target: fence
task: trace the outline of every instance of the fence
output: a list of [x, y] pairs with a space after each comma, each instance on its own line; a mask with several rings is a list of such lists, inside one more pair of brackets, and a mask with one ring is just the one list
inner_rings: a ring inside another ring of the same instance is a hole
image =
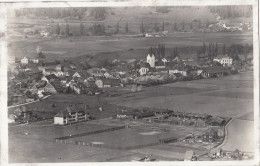
[[123, 129], [127, 127], [123, 126], [118, 126], [120, 127], [115, 127], [107, 129], [93, 131], [89, 132], [83, 133], [72, 135], [65, 136], [56, 138], [53, 139], [57, 140], [65, 140], [73, 138], [85, 136], [90, 135], [97, 134], [105, 132], [113, 131]]
[[97, 144], [89, 142], [81, 141], [74, 141], [66, 139], [60, 139], [56, 138], [55, 141], [57, 143], [71, 144], [85, 146], [95, 147], [100, 148], [115, 149], [120, 150], [124, 150], [139, 149], [151, 146], [155, 146], [156, 145], [169, 143], [174, 142], [178, 141], [177, 140], [176, 138], [171, 138], [161, 139], [157, 142], [149, 143], [150, 144], [139, 145], [123, 147], [109, 146], [111, 145], [101, 144]]

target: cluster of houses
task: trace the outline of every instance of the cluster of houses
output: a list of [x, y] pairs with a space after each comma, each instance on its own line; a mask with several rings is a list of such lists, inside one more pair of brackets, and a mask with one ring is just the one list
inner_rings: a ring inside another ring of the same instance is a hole
[[216, 117], [206, 114], [192, 113], [188, 113], [169, 110], [160, 110], [142, 109], [140, 110], [136, 109], [133, 109], [129, 110], [125, 110], [119, 111], [115, 117], [115, 118], [120, 119], [142, 119], [148, 122], [157, 123], [167, 123], [175, 125], [185, 125], [198, 127], [213, 126], [218, 127], [223, 126], [227, 123], [228, 119], [229, 118]]
[[125, 86], [129, 84], [126, 80], [131, 81], [131, 86], [134, 83], [141, 83], [139, 82], [135, 82], [136, 78], [140, 78], [143, 76], [163, 76], [168, 75], [168, 76], [188, 78], [189, 76], [205, 78], [212, 77], [222, 77], [226, 71], [225, 66], [232, 66], [232, 59], [226, 56], [225, 57], [215, 58], [214, 61], [218, 62], [219, 66], [199, 66], [196, 62], [191, 59], [186, 60], [182, 60], [178, 57], [171, 59], [167, 57], [159, 57], [152, 54], [148, 54], [145, 61], [121, 62], [117, 59], [112, 61], [113, 66], [109, 68], [105, 66], [100, 68], [93, 68], [86, 70], [81, 69], [78, 65], [65, 61], [63, 63], [56, 61], [46, 62], [42, 62], [37, 59], [32, 59], [24, 57], [19, 60], [11, 57], [9, 59], [9, 69], [8, 76], [10, 84], [8, 84], [10, 97], [14, 98], [9, 101], [18, 101], [18, 103], [22, 103], [22, 101], [32, 101], [50, 94], [61, 93], [66, 93], [85, 94], [92, 95], [99, 94], [102, 88], [121, 87]]
[[176, 59], [171, 59], [166, 57], [162, 58], [160, 58], [156, 57], [153, 53], [152, 55], [148, 54], [146, 58], [146, 62], [140, 64], [140, 67], [139, 72], [140, 76], [148, 75], [152, 75], [160, 73], [179, 76], [179, 75], [184, 76], [202, 76], [205, 78], [214, 77], [218, 77], [223, 76], [223, 75], [226, 71], [224, 67], [228, 67], [232, 66], [232, 58], [231, 58], [227, 56], [221, 56], [214, 59], [213, 61], [217, 62], [221, 65], [217, 66], [201, 66], [192, 59], [185, 60], [181, 61], [179, 57], [174, 58]]
[[223, 150], [220, 148], [214, 148], [210, 150], [208, 154], [209, 157], [214, 160], [217, 160], [222, 158], [239, 160], [244, 159], [244, 160], [251, 159], [254, 157], [253, 153], [243, 152], [237, 149], [236, 149], [233, 151], [227, 151]]
[[32, 122], [40, 120], [41, 118], [36, 114], [32, 111], [27, 109], [25, 106], [23, 106], [16, 108], [10, 115], [9, 113], [8, 119], [8, 123], [15, 123], [19, 124]]
[[222, 127], [216, 127], [214, 128], [210, 128], [205, 132], [202, 134], [196, 135], [192, 133], [187, 135], [184, 137], [178, 139], [177, 142], [194, 143], [204, 143], [221, 142], [223, 140], [224, 136], [224, 131]]

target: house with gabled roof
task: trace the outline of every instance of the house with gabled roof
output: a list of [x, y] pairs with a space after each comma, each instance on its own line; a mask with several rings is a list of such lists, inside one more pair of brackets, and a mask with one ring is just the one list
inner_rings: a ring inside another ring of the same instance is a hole
[[45, 87], [43, 88], [44, 90], [44, 92], [49, 92], [47, 93], [55, 94], [57, 92], [53, 85], [51, 83], [47, 83]]
[[141, 76], [144, 75], [146, 75], [148, 72], [150, 68], [150, 65], [147, 63], [142, 63], [140, 66], [139, 72]]
[[92, 118], [90, 116], [85, 110], [85, 109], [79, 107], [75, 105], [69, 105], [63, 110], [62, 110], [55, 115], [54, 118], [54, 124], [59, 125], [64, 125], [76, 123], [86, 121]]
[[169, 72], [170, 75], [177, 74], [178, 73], [184, 76], [187, 76], [187, 71], [184, 67], [178, 66], [180, 67], [175, 67], [174, 69], [170, 69]]
[[164, 68], [166, 67], [164, 62], [163, 61], [159, 61], [155, 63], [155, 68], [157, 69], [161, 68], [159, 69]]
[[121, 82], [121, 81], [120, 79], [106, 78], [101, 78], [103, 79], [98, 79], [95, 81], [95, 85], [96, 84], [98, 88], [102, 88], [115, 87], [119, 87]]
[[212, 67], [208, 67], [204, 68], [202, 73], [201, 73], [203, 77], [208, 77], [206, 78], [213, 77], [222, 77], [224, 75], [225, 69], [224, 67], [220, 66], [210, 66]]

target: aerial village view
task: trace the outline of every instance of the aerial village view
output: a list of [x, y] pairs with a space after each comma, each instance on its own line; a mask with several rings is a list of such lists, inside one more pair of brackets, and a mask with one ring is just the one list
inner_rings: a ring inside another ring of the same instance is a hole
[[99, 162], [147, 162], [170, 161], [209, 161], [252, 160], [254, 156], [253, 63], [253, 29], [252, 6], [237, 6], [233, 6], [123, 7], [37, 8], [20, 8], [8, 13], [7, 37], [8, 61], [8, 149], [9, 163]]

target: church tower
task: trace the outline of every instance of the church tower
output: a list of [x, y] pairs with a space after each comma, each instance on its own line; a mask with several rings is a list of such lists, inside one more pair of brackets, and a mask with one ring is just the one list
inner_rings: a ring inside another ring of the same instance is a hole
[[147, 57], [147, 63], [149, 63], [150, 67], [154, 68], [155, 66], [155, 57], [153, 53], [150, 57], [150, 54], [148, 54]]

